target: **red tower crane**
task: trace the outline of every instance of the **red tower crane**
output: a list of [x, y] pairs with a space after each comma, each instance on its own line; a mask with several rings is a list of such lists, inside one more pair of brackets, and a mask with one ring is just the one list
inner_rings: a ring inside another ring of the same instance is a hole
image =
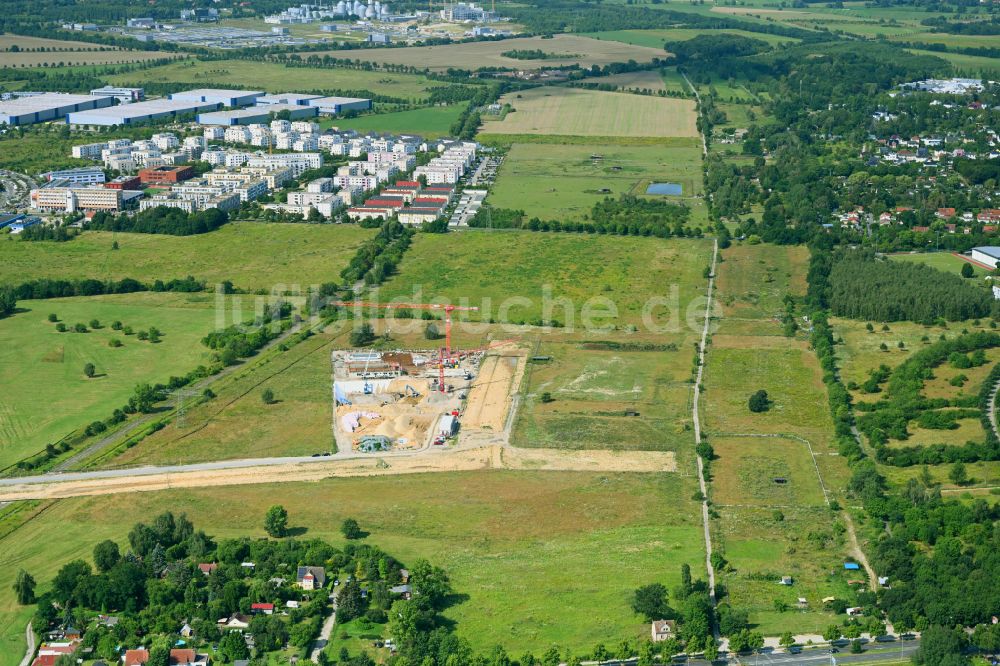
[[388, 303], [384, 304], [359, 301], [340, 301], [331, 304], [342, 307], [357, 307], [379, 309], [406, 309], [443, 310], [445, 314], [445, 337], [446, 341], [444, 350], [439, 350], [439, 392], [445, 392], [444, 379], [444, 366], [446, 356], [450, 363], [451, 355], [451, 330], [452, 320], [451, 315], [452, 311], [478, 311], [479, 307], [471, 306], [458, 306], [447, 304]]

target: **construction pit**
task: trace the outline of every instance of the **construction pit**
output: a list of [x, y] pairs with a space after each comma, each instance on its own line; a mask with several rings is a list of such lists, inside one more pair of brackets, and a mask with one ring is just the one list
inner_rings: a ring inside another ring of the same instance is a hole
[[374, 351], [336, 350], [332, 352], [334, 414], [333, 429], [339, 452], [372, 453], [395, 451], [417, 451], [457, 444], [460, 430], [463, 436], [502, 435], [510, 419], [513, 401], [523, 375], [526, 358], [525, 352], [512, 344], [496, 349], [457, 353], [447, 358], [443, 372], [443, 392], [440, 383], [442, 372], [437, 351], [418, 350]]

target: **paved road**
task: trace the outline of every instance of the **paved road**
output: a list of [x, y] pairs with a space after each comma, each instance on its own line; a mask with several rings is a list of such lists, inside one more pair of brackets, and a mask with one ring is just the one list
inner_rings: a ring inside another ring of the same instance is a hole
[[32, 628], [32, 624], [30, 620], [26, 627], [25, 636], [27, 646], [25, 655], [21, 661], [19, 666], [29, 666], [35, 653], [35, 637]]
[[336, 590], [339, 588], [335, 588], [329, 595], [333, 610], [323, 623], [319, 637], [314, 641], [310, 658], [313, 663], [319, 663], [320, 655], [328, 643], [336, 621], [336, 613], [337, 609]]
[[[692, 413], [696, 445], [701, 443], [702, 439], [699, 412], [699, 403], [704, 366], [707, 341], [711, 319], [711, 309], [718, 252], [718, 241], [716, 240], [713, 247], [713, 253], [711, 265], [704, 318], [704, 324], [699, 347], [699, 362], [693, 389]], [[706, 566], [708, 574], [709, 593], [713, 603], [715, 603], [715, 572], [711, 561], [712, 551], [708, 505], [708, 497], [704, 473], [704, 461], [698, 454], [697, 463], [700, 490], [703, 498], [702, 509], [703, 530], [706, 549]]]

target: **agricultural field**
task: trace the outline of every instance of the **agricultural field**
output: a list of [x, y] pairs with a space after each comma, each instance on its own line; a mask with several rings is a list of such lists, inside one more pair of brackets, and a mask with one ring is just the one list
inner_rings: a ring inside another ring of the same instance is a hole
[[[186, 60], [176, 63], [108, 77], [109, 82], [118, 85], [158, 83], [181, 83], [204, 87], [238, 86], [245, 88], [257, 88], [270, 92], [364, 91], [416, 101], [426, 97], [428, 89], [442, 85], [421, 75], [368, 71], [342, 68], [290, 67], [281, 64], [256, 62], [249, 67], [245, 61], [233, 60], [205, 61]], [[344, 57], [342, 52], [337, 52], [339, 57]]]
[[670, 327], [670, 313], [677, 314], [679, 328], [687, 326], [687, 304], [703, 291], [702, 270], [710, 259], [710, 240], [661, 239], [515, 231], [492, 232], [471, 231], [452, 235], [424, 234], [417, 236], [395, 275], [382, 286], [379, 296], [382, 300], [433, 301], [441, 299], [454, 303], [467, 303], [481, 308], [472, 318], [484, 321], [491, 318], [506, 324], [553, 318], [566, 326], [555, 330], [561, 334], [576, 333], [593, 337], [599, 334], [598, 327], [622, 330], [631, 325], [644, 332], [643, 309], [655, 297], [669, 297], [672, 285], [678, 285], [678, 305], [651, 308], [653, 323]]
[[506, 134], [529, 134], [612, 137], [698, 137], [694, 101], [569, 88], [540, 87], [503, 96], [502, 102], [511, 104], [515, 111], [507, 114], [504, 120], [488, 125], [489, 133]]
[[516, 446], [574, 449], [637, 449], [681, 451], [688, 450], [693, 437], [690, 420], [691, 408], [690, 360], [685, 338], [695, 338], [693, 332], [686, 336], [676, 336], [681, 343], [678, 350], [632, 351], [594, 349], [592, 344], [545, 342], [538, 347], [537, 354], [551, 357], [550, 361], [532, 363], [529, 368], [527, 392], [521, 404], [511, 443]]
[[960, 256], [949, 252], [936, 252], [932, 253], [905, 253], [889, 255], [892, 260], [913, 262], [926, 264], [941, 271], [955, 274], [959, 274], [963, 265], [967, 263], [972, 265], [976, 276], [981, 278], [989, 274], [989, 270], [975, 262], [967, 261]]
[[[16, 666], [24, 652], [24, 627], [33, 609], [15, 605], [11, 583], [18, 569], [23, 567], [38, 579], [43, 593], [61, 564], [78, 557], [89, 559], [93, 544], [108, 537], [124, 544], [128, 526], [166, 510], [187, 514], [197, 527], [216, 537], [264, 536], [262, 518], [267, 508], [278, 501], [289, 510], [291, 527], [303, 527], [306, 535], [344, 544], [338, 527], [346, 517], [355, 518], [370, 535], [368, 539], [409, 564], [422, 556], [447, 570], [458, 599], [445, 613], [477, 651], [485, 652], [500, 643], [513, 655], [529, 649], [539, 655], [552, 644], [583, 653], [600, 641], [611, 647], [627, 636], [638, 639], [648, 634], [648, 625], [628, 607], [630, 590], [653, 581], [673, 588], [679, 581], [679, 566], [686, 562], [698, 573], [705, 556], [697, 504], [689, 500], [694, 481], [679, 482], [676, 475], [482, 471], [331, 480], [316, 482], [167, 491], [63, 500], [47, 506], [40, 514], [0, 540], [0, 666]], [[668, 512], [647, 510], [649, 506], [671, 507]], [[615, 575], [595, 576], [595, 571], [613, 571]]]
[[588, 33], [589, 37], [601, 40], [609, 40], [646, 47], [663, 49], [666, 42], [671, 41], [685, 41], [701, 35], [732, 34], [760, 40], [772, 45], [784, 43], [796, 43], [801, 40], [784, 36], [730, 29], [717, 30], [688, 28], [673, 28], [671, 29], [643, 30], [619, 30]]
[[[190, 463], [204, 461], [260, 457], [306, 455], [335, 451], [331, 426], [332, 414], [330, 351], [335, 340], [342, 339], [348, 328], [340, 327], [328, 332], [317, 334], [260, 364], [239, 372], [212, 387], [217, 397], [186, 410], [185, 414], [114, 459], [113, 465]], [[264, 404], [261, 394], [270, 388], [275, 398], [271, 404]]]
[[664, 91], [668, 89], [660, 72], [656, 70], [643, 70], [634, 72], [629, 72], [601, 77], [594, 77], [583, 79], [582, 82], [603, 85], [610, 85], [624, 91], [632, 91], [636, 90], [657, 92]]
[[[666, 58], [661, 44], [656, 49], [607, 40], [597, 40], [584, 36], [561, 33], [551, 38], [534, 37], [395, 49], [376, 49], [355, 51], [346, 57], [342, 51], [328, 52], [332, 55], [383, 64], [414, 65], [434, 70], [443, 70], [456, 67], [478, 68], [483, 67], [501, 67], [521, 69], [533, 69], [568, 66], [575, 64], [587, 67], [627, 61], [648, 62], [655, 58]], [[500, 55], [508, 51], [536, 49], [559, 57], [536, 60], [523, 60]], [[327, 52], [317, 52], [321, 56]]]
[[212, 284], [230, 279], [238, 288], [250, 290], [312, 285], [338, 280], [340, 271], [350, 260], [358, 246], [375, 232], [352, 225], [269, 224], [245, 222], [228, 224], [211, 233], [185, 237], [88, 231], [70, 242], [25, 242], [9, 237], [0, 237], [0, 284], [17, 284], [27, 279], [48, 278], [74, 278], [118, 279], [129, 277], [144, 281], [177, 279], [189, 275]]
[[682, 185], [682, 196], [676, 198], [692, 207], [692, 225], [703, 225], [706, 215], [700, 195], [702, 190], [700, 142], [696, 139], [675, 139], [662, 144], [632, 145], [625, 146], [608, 143], [551, 144], [521, 142], [512, 145], [501, 167], [489, 199], [490, 204], [499, 208], [522, 209], [527, 215], [547, 219], [581, 219], [590, 213], [594, 204], [609, 196], [616, 197], [622, 194], [643, 194], [649, 182], [672, 182]]
[[372, 131], [383, 133], [418, 134], [426, 138], [436, 138], [449, 135], [451, 126], [464, 109], [465, 105], [440, 106], [387, 113], [366, 115], [354, 118], [336, 118], [329, 121], [321, 122], [321, 126], [334, 126], [342, 130], [351, 129], [364, 133]]
[[[199, 340], [215, 327], [214, 297], [207, 294], [164, 294], [144, 293], [18, 302], [19, 313], [0, 321], [0, 336], [5, 342], [0, 353], [0, 383], [6, 386], [31, 386], [29, 391], [8, 391], [0, 407], [0, 469], [39, 452], [76, 428], [110, 416], [113, 409], [126, 403], [138, 382], [164, 382], [172, 375], [180, 375], [210, 360], [210, 351]], [[116, 319], [138, 331], [156, 327], [163, 333], [159, 343], [138, 340], [136, 335], [127, 336], [110, 328]], [[71, 330], [60, 333], [47, 318], [52, 312]], [[97, 372], [91, 379], [84, 376], [84, 364], [93, 363]], [[71, 332], [76, 323], [84, 323], [89, 330], [84, 333]], [[117, 348], [109, 346], [110, 339], [118, 339], [124, 344]], [[90, 321], [99, 320], [100, 328], [91, 328]]]
[[939, 57], [952, 65], [954, 75], [967, 74], [971, 76], [978, 76], [982, 75], [997, 76], [1000, 72], [1000, 62], [994, 58], [956, 53], [929, 51], [917, 49], [905, 49], [911, 53], [922, 55], [929, 55]]
[[107, 46], [88, 42], [54, 39], [45, 38], [7, 33], [0, 33], [0, 51], [9, 52], [13, 46], [22, 51], [44, 49], [49, 52], [60, 51], [89, 51], [93, 50], [116, 51], [121, 50], [116, 47]]

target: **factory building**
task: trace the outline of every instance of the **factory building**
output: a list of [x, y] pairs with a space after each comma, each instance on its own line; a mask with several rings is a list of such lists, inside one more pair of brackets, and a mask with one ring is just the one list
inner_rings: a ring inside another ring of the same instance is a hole
[[119, 103], [124, 104], [143, 101], [144, 97], [144, 88], [119, 87], [108, 85], [90, 91], [91, 96], [111, 97], [118, 100]]
[[237, 126], [264, 123], [268, 122], [272, 113], [287, 111], [291, 119], [298, 119], [315, 117], [318, 113], [318, 109], [314, 107], [283, 104], [275, 104], [266, 106], [251, 107], [243, 109], [217, 111], [199, 114], [197, 118], [198, 123], [202, 125]]
[[[216, 102], [193, 102], [169, 100], [153, 100], [125, 105], [71, 113], [67, 117], [67, 122], [74, 125], [112, 126], [119, 125], [129, 125], [156, 120], [166, 119], [185, 114], [216, 110], [220, 105]], [[105, 99], [110, 104], [112, 98], [93, 97], [88, 99], [100, 100]]]
[[320, 114], [327, 114], [338, 115], [349, 110], [363, 111], [372, 109], [372, 101], [369, 99], [341, 97], [323, 97], [309, 100], [310, 106], [317, 107]]
[[54, 93], [46, 93], [38, 95], [27, 96], [0, 102], [0, 125], [20, 126], [55, 120], [76, 112], [82, 112], [112, 106], [115, 98], [87, 95]]
[[254, 104], [256, 99], [264, 95], [264, 91], [253, 91], [218, 89], [197, 89], [173, 94], [168, 97], [173, 101], [200, 103], [214, 103], [228, 107], [239, 107]]
[[50, 182], [59, 181], [65, 181], [74, 185], [85, 184], [97, 184], [104, 183], [106, 179], [105, 171], [100, 167], [95, 166], [53, 171], [41, 174], [41, 176]]
[[308, 106], [311, 99], [312, 100], [323, 97], [320, 95], [297, 93], [278, 93], [260, 96], [256, 99], [256, 106], [284, 105], [303, 106]]

